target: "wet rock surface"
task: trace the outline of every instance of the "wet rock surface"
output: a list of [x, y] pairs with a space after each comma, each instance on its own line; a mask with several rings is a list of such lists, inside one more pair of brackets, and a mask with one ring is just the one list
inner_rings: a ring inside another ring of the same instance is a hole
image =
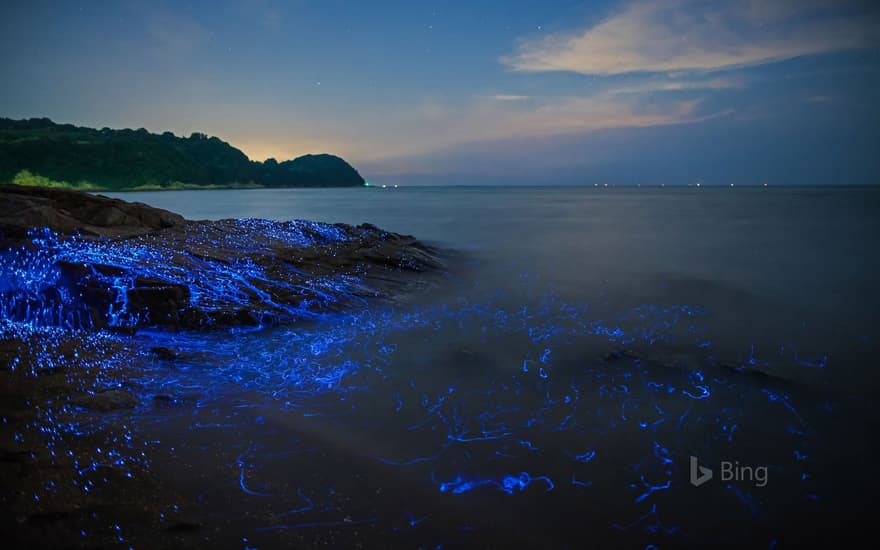
[[369, 225], [325, 224], [305, 221], [277, 222], [262, 220], [187, 221], [175, 214], [143, 205], [73, 191], [0, 186], [0, 246], [8, 250], [3, 271], [14, 274], [0, 289], [4, 299], [3, 318], [36, 320], [42, 324], [95, 329], [107, 327], [130, 329], [146, 326], [185, 329], [263, 325], [306, 318], [321, 312], [338, 310], [369, 298], [399, 292], [416, 281], [411, 274], [441, 269], [436, 250], [412, 237], [390, 233]]

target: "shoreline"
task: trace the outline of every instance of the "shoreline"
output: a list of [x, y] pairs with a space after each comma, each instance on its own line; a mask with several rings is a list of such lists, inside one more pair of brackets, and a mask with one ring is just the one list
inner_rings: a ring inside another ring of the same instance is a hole
[[7, 540], [26, 546], [110, 546], [126, 542], [171, 548], [192, 542], [191, 535], [201, 533], [208, 520], [197, 515], [198, 504], [180, 497], [151, 471], [149, 443], [136, 453], [130, 444], [132, 416], [156, 408], [178, 406], [175, 394], [144, 394], [136, 373], [204, 361], [169, 346], [150, 344], [150, 337], [136, 338], [141, 329], [219, 334], [293, 323], [298, 326], [328, 312], [343, 311], [414, 290], [430, 274], [444, 269], [437, 251], [411, 237], [383, 231], [373, 226], [255, 220], [191, 221], [167, 211], [76, 191], [0, 186], [0, 241], [7, 252], [0, 265], [4, 281], [0, 325], [0, 455], [0, 478], [7, 489], [0, 500]]

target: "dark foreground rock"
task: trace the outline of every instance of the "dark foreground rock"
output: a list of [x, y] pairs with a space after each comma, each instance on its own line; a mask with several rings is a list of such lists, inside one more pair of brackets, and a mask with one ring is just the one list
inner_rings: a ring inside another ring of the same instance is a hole
[[410, 274], [442, 268], [434, 250], [411, 237], [390, 233], [370, 225], [325, 224], [305, 221], [278, 222], [259, 220], [188, 221], [173, 213], [143, 205], [73, 191], [0, 185], [0, 244], [7, 252], [0, 265], [7, 281], [0, 288], [3, 318], [71, 328], [105, 328], [132, 329], [145, 326], [196, 329], [211, 327], [256, 326], [310, 317], [323, 312], [337, 310], [414, 282]]
[[0, 185], [0, 233], [5, 243], [26, 238], [28, 232], [34, 228], [46, 227], [63, 234], [78, 234], [107, 237], [129, 237], [177, 226], [183, 226], [186, 222], [181, 215], [144, 205], [71, 190], [5, 185]]

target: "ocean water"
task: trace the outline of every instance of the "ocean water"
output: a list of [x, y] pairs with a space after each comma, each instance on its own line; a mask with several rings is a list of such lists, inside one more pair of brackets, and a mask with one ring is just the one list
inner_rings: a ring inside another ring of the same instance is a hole
[[[138, 337], [213, 357], [209, 365], [161, 366], [144, 377], [149, 392], [170, 395], [181, 407], [145, 411], [134, 427], [143, 439], [157, 442], [151, 458], [155, 471], [179, 493], [200, 504], [213, 541], [234, 546], [288, 543], [420, 547], [680, 546], [690, 544], [743, 543], [762, 547], [842, 538], [852, 532], [851, 517], [871, 507], [878, 483], [863, 476], [875, 455], [879, 290], [880, 190], [861, 188], [404, 188], [244, 190], [125, 193], [115, 196], [179, 212], [190, 219], [257, 218], [374, 224], [384, 229], [413, 235], [442, 249], [449, 269], [420, 292], [312, 323], [245, 334], [143, 334]], [[713, 471], [713, 478], [695, 486], [696, 463]]]

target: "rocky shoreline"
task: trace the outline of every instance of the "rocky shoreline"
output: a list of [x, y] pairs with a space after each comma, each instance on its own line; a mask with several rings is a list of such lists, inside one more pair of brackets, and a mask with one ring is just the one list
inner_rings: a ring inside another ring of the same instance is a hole
[[139, 204], [66, 190], [0, 186], [0, 245], [5, 251], [3, 268], [8, 282], [0, 291], [5, 296], [1, 318], [72, 328], [135, 328], [145, 326], [184, 329], [255, 326], [295, 320], [373, 297], [412, 283], [408, 274], [442, 269], [437, 251], [409, 236], [387, 232], [370, 225], [327, 224], [304, 221], [279, 222], [256, 220], [189, 221], [174, 213]]
[[[390, 299], [424, 283], [425, 275], [444, 269], [437, 250], [411, 237], [387, 232], [373, 226], [256, 220], [192, 221], [170, 212], [139, 204], [69, 190], [0, 186], [0, 427], [0, 478], [5, 489], [0, 501], [4, 538], [18, 545], [40, 547], [122, 547], [139, 540], [153, 547], [176, 547], [199, 535], [204, 527], [191, 504], [179, 498], [150, 472], [148, 452], [117, 451], [129, 435], [128, 414], [145, 403], [129, 373], [181, 358], [179, 351], [131, 336], [141, 331], [242, 331], [278, 324], [306, 323], [323, 314], [358, 308], [372, 299]], [[153, 396], [150, 406], [159, 406], [162, 396]], [[119, 532], [120, 523], [127, 527], [124, 539]]]

